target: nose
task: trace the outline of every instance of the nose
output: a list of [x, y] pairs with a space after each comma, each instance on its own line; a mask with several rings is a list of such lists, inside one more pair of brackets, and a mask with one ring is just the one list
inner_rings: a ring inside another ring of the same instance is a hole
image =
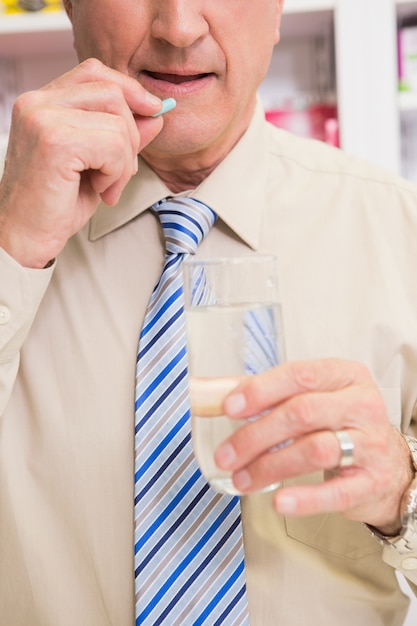
[[157, 39], [164, 41], [177, 48], [185, 48], [190, 46], [203, 37], [209, 32], [209, 26], [203, 14], [200, 0], [156, 0], [155, 5], [156, 5], [155, 12], [150, 31], [152, 36]]

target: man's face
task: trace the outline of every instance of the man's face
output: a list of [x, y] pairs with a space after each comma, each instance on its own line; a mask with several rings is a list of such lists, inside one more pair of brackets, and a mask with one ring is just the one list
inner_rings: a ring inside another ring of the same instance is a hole
[[258, 86], [262, 81], [268, 68], [273, 47], [278, 42], [282, 0], [122, 0], [67, 0], [74, 30], [75, 46], [80, 60], [95, 56], [109, 66], [134, 77], [148, 90], [163, 99], [173, 96], [177, 101], [177, 108], [165, 116], [164, 129], [146, 150], [152, 157], [211, 153], [214, 159], [220, 160], [246, 129], [253, 111]]

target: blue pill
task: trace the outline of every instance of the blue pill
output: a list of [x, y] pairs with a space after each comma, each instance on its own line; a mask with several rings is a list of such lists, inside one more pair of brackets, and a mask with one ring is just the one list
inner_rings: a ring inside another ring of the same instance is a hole
[[175, 108], [176, 106], [176, 100], [173, 98], [168, 98], [162, 101], [162, 107], [160, 111], [153, 115], [151, 116], [153, 117], [157, 117]]

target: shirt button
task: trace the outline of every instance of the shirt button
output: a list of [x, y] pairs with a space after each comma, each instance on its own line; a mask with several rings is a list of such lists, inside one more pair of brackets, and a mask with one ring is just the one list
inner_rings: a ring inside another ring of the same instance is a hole
[[411, 557], [404, 559], [401, 564], [403, 569], [408, 571], [417, 569], [417, 558], [414, 558]]
[[8, 307], [1, 305], [0, 306], [0, 325], [2, 325], [6, 324], [10, 321], [11, 317], [11, 313]]

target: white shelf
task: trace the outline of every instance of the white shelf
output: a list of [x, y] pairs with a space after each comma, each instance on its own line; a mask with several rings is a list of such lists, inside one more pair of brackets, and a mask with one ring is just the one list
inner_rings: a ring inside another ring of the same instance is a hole
[[72, 47], [72, 38], [70, 22], [64, 10], [60, 11], [25, 13], [9, 15], [0, 14], [0, 57], [6, 58], [45, 54], [47, 52], [57, 53], [70, 51]]
[[30, 32], [44, 32], [70, 30], [70, 22], [65, 12], [62, 10], [60, 11], [53, 11], [45, 12], [39, 11], [6, 15], [0, 11], [1, 18], [0, 25], [0, 34], [21, 34]]

